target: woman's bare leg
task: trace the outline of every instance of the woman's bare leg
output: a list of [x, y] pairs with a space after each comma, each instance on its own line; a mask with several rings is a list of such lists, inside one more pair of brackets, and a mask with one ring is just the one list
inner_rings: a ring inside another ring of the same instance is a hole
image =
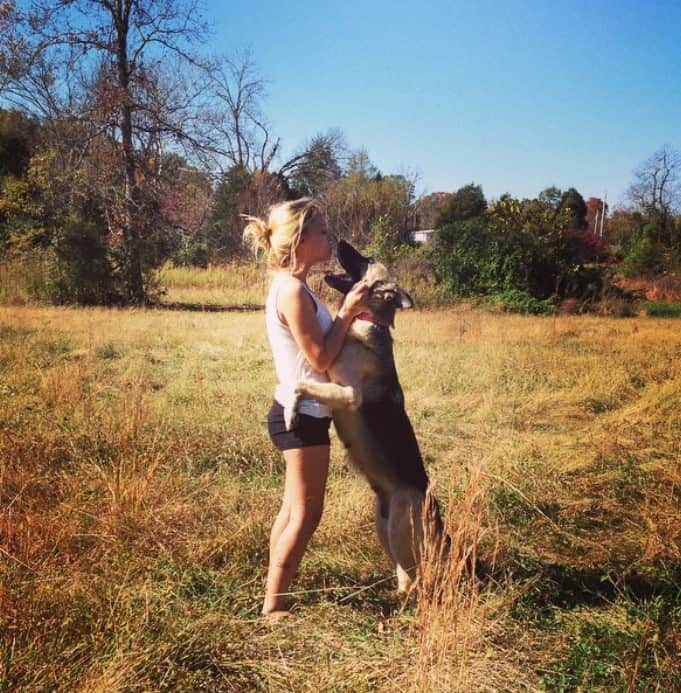
[[287, 450], [283, 453], [286, 465], [285, 488], [282, 506], [273, 526], [270, 539], [270, 555], [263, 614], [283, 611], [286, 594], [304, 553], [305, 549], [321, 518], [329, 464], [329, 445], [323, 445]]

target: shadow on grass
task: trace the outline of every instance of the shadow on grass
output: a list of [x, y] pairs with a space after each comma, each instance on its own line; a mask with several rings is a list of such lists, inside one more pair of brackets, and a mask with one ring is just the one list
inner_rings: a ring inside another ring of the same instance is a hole
[[[608, 569], [582, 569], [567, 565], [531, 561], [517, 564], [511, 567], [491, 569], [483, 562], [477, 562], [474, 571], [475, 579], [480, 586], [502, 585], [509, 579], [521, 587], [521, 593], [515, 604], [514, 616], [527, 620], [541, 619], [555, 608], [566, 610], [588, 607], [606, 606], [623, 597], [635, 603], [660, 598], [681, 608], [681, 565], [661, 565], [638, 572], [634, 570], [624, 574]], [[403, 600], [397, 593], [394, 575], [352, 575], [344, 571], [327, 570], [309, 577], [298, 596], [299, 602], [308, 604], [326, 601], [356, 609], [379, 610], [385, 617], [401, 607]]]
[[[504, 577], [510, 578], [523, 586], [523, 594], [516, 603], [516, 615], [525, 618], [536, 618], [555, 607], [562, 609], [605, 606], [623, 597], [634, 602], [646, 601], [658, 597], [681, 606], [681, 565], [665, 564], [638, 571], [632, 570], [626, 573], [619, 573], [607, 568], [581, 569], [567, 565], [532, 562], [531, 564], [516, 565], [513, 569], [504, 571]], [[501, 579], [502, 575], [489, 577]]]
[[150, 304], [150, 308], [161, 310], [186, 311], [211, 312], [252, 312], [264, 310], [264, 305], [247, 303], [226, 305], [222, 304], [202, 303], [172, 302], [167, 303], [162, 303]]
[[316, 604], [320, 602], [327, 602], [346, 607], [352, 610], [379, 613], [383, 617], [387, 617], [402, 607], [403, 598], [397, 593], [395, 575], [377, 573], [353, 574], [344, 569], [324, 568], [320, 567], [307, 577], [297, 597], [301, 604]]

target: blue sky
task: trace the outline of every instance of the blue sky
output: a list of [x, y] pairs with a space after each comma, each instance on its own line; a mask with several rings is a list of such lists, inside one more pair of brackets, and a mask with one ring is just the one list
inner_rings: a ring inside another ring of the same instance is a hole
[[585, 197], [607, 195], [611, 205], [621, 200], [637, 165], [664, 144], [681, 150], [681, 1], [513, 2], [427, 2], [410, 5], [388, 1], [330, 3], [295, 1], [232, 3], [204, 0], [205, 14], [215, 33], [208, 49], [228, 53], [250, 47], [262, 75], [269, 83], [264, 109], [277, 136], [281, 137], [285, 154], [290, 154], [317, 132], [340, 127], [352, 148], [365, 147], [374, 163], [385, 173], [416, 171], [420, 174], [419, 192], [451, 191], [472, 181], [481, 184], [488, 198], [507, 192], [520, 197], [533, 196], [549, 185], [577, 188]]
[[480, 184], [489, 199], [507, 192], [519, 197], [534, 197], [547, 186], [576, 187], [585, 198], [606, 194], [611, 207], [621, 201], [637, 166], [665, 144], [681, 151], [681, 0], [574, 0], [570, 3], [553, 0], [478, 0], [474, 2], [424, 0], [418, 5], [385, 0], [332, 2], [262, 0], [249, 3], [199, 0], [212, 33], [205, 52], [233, 55], [248, 48], [269, 88], [263, 107], [274, 134], [282, 140], [284, 160], [317, 133], [340, 128], [352, 149], [364, 148], [382, 173], [418, 173], [418, 192], [452, 191], [471, 182]]
[[419, 172], [419, 192], [451, 191], [472, 181], [481, 184], [488, 198], [507, 192], [520, 197], [534, 196], [546, 186], [576, 187], [585, 197], [607, 195], [611, 205], [621, 200], [637, 165], [665, 144], [681, 150], [681, 4], [679, 0], [564, 2], [510, 1], [396, 3], [385, 0], [320, 3], [300, 0], [266, 0], [252, 3], [203, 0], [204, 15], [215, 32], [207, 50], [229, 53], [250, 47], [261, 74], [269, 83], [264, 109], [287, 155], [297, 150], [310, 136], [333, 127], [341, 128], [352, 148], [366, 147], [373, 162], [385, 173]]

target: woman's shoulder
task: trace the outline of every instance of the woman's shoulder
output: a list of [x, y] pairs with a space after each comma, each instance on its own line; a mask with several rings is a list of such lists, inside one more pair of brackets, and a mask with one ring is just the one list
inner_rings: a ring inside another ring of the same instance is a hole
[[280, 296], [293, 298], [307, 294], [307, 291], [305, 285], [301, 280], [291, 275], [281, 273], [276, 276], [274, 280], [277, 284], [278, 292]]
[[276, 304], [278, 312], [281, 316], [285, 316], [290, 312], [298, 313], [301, 309], [314, 315], [317, 311], [319, 302], [304, 282], [297, 278], [292, 276], [288, 276], [281, 279], [278, 287]]

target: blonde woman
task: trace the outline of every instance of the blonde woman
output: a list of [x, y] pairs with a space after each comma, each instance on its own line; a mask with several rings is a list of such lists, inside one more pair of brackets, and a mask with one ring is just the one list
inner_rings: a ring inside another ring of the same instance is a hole
[[289, 614], [285, 607], [285, 597], [305, 549], [321, 518], [330, 457], [329, 429], [331, 412], [327, 407], [312, 399], [302, 400], [298, 406], [298, 420], [291, 431], [285, 426], [294, 400], [294, 387], [298, 380], [327, 380], [325, 373], [340, 351], [346, 334], [355, 316], [366, 310], [367, 287], [360, 282], [348, 293], [334, 320], [326, 307], [306, 284], [312, 266], [330, 260], [334, 244], [328, 231], [326, 218], [319, 203], [310, 197], [272, 206], [267, 220], [249, 217], [243, 238], [255, 249], [262, 248], [274, 273], [266, 304], [266, 324], [278, 382], [268, 417], [268, 431], [275, 446], [282, 451], [286, 467], [283, 502], [271, 531], [268, 575], [262, 613], [274, 620]]

